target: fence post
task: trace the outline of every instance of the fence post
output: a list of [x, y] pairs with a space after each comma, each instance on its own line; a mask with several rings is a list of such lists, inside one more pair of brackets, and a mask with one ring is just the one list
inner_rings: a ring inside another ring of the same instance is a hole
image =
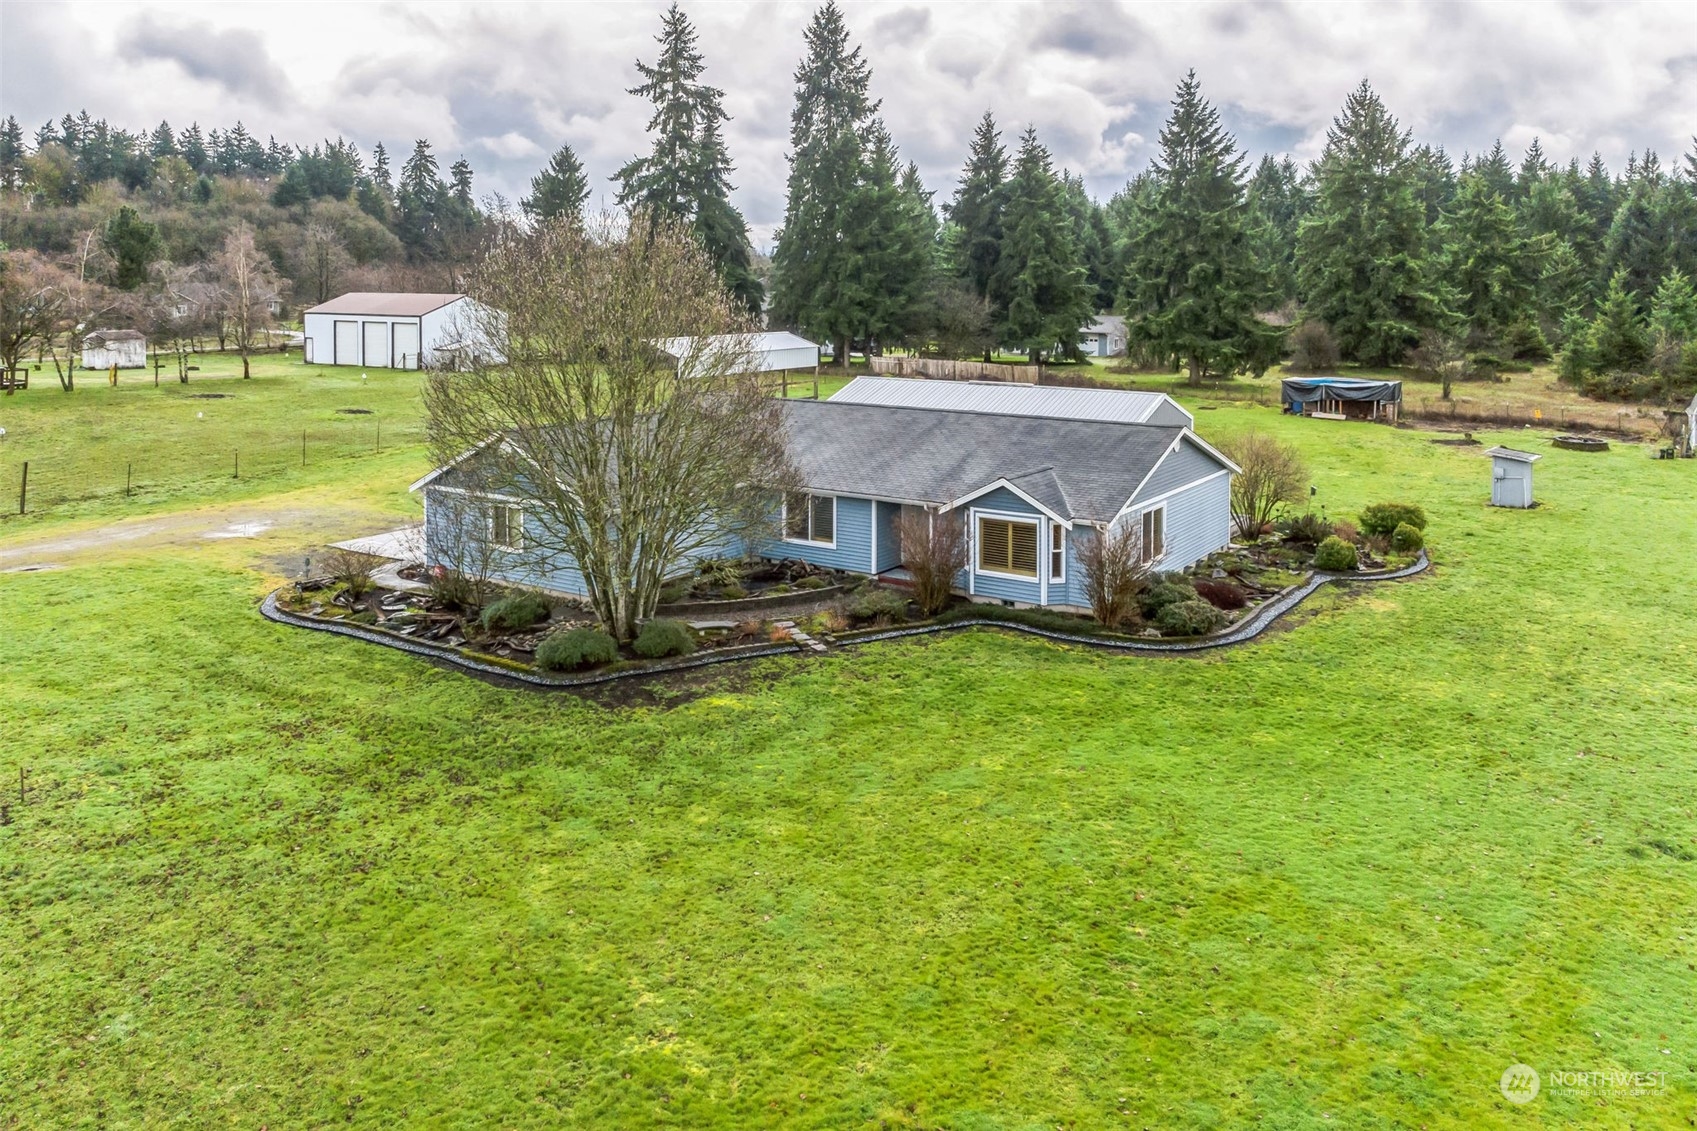
[[307, 464], [307, 434], [305, 429], [303, 429], [301, 443], [301, 449], [302, 467], [305, 468]]
[[131, 496], [131, 488], [133, 463], [126, 462], [126, 497]]
[[25, 460], [22, 465], [22, 472], [20, 486], [19, 516], [26, 514], [27, 493], [27, 485], [29, 462]]
[[233, 452], [234, 458], [234, 466], [233, 479], [239, 479], [239, 449]]

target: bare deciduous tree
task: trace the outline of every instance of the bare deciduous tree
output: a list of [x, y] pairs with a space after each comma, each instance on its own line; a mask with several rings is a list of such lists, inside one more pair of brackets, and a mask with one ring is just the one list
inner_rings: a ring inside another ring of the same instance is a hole
[[303, 233], [302, 243], [295, 259], [298, 294], [313, 304], [322, 304], [338, 293], [341, 280], [354, 264], [339, 233], [328, 224], [315, 219], [307, 224]]
[[58, 269], [31, 252], [9, 252], [0, 257], [0, 373], [17, 370], [30, 344], [44, 343], [58, 326], [64, 298], [63, 280]]
[[1242, 470], [1231, 479], [1231, 498], [1234, 521], [1241, 536], [1252, 539], [1257, 537], [1281, 505], [1300, 501], [1310, 478], [1309, 470], [1298, 449], [1264, 433], [1249, 432], [1221, 444], [1221, 448]]
[[1138, 593], [1149, 578], [1150, 566], [1142, 558], [1140, 528], [1133, 522], [1094, 531], [1094, 535], [1077, 539], [1077, 554], [1093, 616], [1107, 629], [1118, 629], [1135, 614]]
[[1420, 345], [1410, 353], [1409, 362], [1416, 371], [1435, 378], [1441, 382], [1441, 400], [1451, 401], [1453, 384], [1466, 376], [1468, 367], [1467, 356], [1463, 341], [1457, 337], [1432, 328], [1421, 332]]
[[939, 514], [924, 508], [904, 506], [897, 519], [896, 529], [904, 566], [911, 576], [915, 601], [926, 615], [933, 615], [943, 610], [949, 603], [957, 577], [968, 565], [968, 546], [965, 526], [960, 515], [953, 513]]
[[250, 355], [258, 338], [275, 323], [270, 309], [278, 294], [277, 281], [269, 260], [256, 247], [252, 227], [241, 221], [226, 237], [222, 251], [213, 268], [223, 299], [223, 324], [241, 356], [244, 380], [250, 377]]
[[96, 280], [104, 271], [105, 255], [100, 246], [98, 231], [89, 230], [80, 238], [77, 249], [60, 275], [58, 284], [61, 296], [59, 325], [56, 329], [65, 340], [66, 358], [61, 366], [54, 335], [50, 334], [45, 342], [63, 391], [69, 392], [75, 389], [75, 370], [80, 364], [82, 344], [87, 335], [98, 328], [95, 323], [114, 307], [114, 294]]
[[[692, 557], [719, 545], [752, 493], [775, 499], [794, 480], [785, 450], [781, 404], [762, 393], [752, 362], [754, 322], [724, 291], [714, 267], [687, 230], [671, 220], [601, 217], [582, 224], [558, 220], [530, 228], [499, 219], [486, 254], [471, 274], [469, 292], [481, 304], [458, 331], [473, 353], [505, 362], [484, 361], [466, 373], [433, 372], [424, 390], [432, 452], [444, 463], [476, 447], [478, 455], [461, 463], [455, 474], [477, 494], [515, 493], [525, 499], [522, 552], [540, 567], [567, 554], [581, 572], [590, 605], [608, 632], [625, 641], [653, 611], [663, 578]], [[657, 341], [689, 336], [698, 344], [676, 363], [657, 348]], [[703, 337], [733, 334], [738, 347], [703, 349]]]

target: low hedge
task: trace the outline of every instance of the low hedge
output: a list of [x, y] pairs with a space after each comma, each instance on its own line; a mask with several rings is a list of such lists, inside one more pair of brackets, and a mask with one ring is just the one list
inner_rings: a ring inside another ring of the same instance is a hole
[[1390, 502], [1370, 505], [1361, 512], [1359, 525], [1362, 532], [1371, 535], [1391, 535], [1399, 525], [1407, 524], [1423, 531], [1429, 522], [1422, 508], [1418, 504]]
[[1199, 596], [1165, 606], [1155, 618], [1155, 624], [1165, 635], [1184, 636], [1197, 636], [1211, 632], [1223, 626], [1228, 620], [1223, 612]]
[[680, 621], [661, 618], [648, 621], [642, 626], [632, 647], [639, 656], [651, 659], [687, 655], [695, 651], [695, 639], [689, 627]]
[[1182, 582], [1164, 581], [1144, 591], [1139, 597], [1139, 605], [1144, 617], [1151, 620], [1156, 619], [1161, 611], [1170, 605], [1196, 599], [1197, 594], [1195, 589], [1189, 581], [1181, 578]]
[[478, 622], [486, 629], [519, 629], [526, 628], [547, 617], [550, 611], [548, 603], [539, 594], [521, 590], [490, 604], [483, 609]]

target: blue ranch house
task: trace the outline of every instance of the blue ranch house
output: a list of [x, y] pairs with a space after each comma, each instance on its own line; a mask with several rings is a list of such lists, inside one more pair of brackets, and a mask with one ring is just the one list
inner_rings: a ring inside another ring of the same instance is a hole
[[[906, 579], [897, 521], [907, 507], [966, 523], [970, 558], [956, 589], [974, 600], [1089, 611], [1078, 547], [1104, 529], [1135, 531], [1144, 560], [1158, 570], [1183, 569], [1230, 543], [1230, 477], [1237, 466], [1194, 433], [1186, 412], [1160, 394], [881, 378], [859, 378], [829, 401], [785, 400], [785, 440], [804, 489], [783, 499], [775, 534], [749, 547], [727, 542], [712, 549], [719, 555], [746, 551], [770, 559], [796, 559], [899, 583]], [[495, 580], [571, 595], [583, 595], [583, 582], [571, 561], [525, 553], [526, 500], [521, 493], [478, 495], [460, 464], [452, 464], [412, 485], [424, 493], [426, 564], [451, 566], [465, 558], [448, 552], [468, 536], [488, 539], [485, 572]]]

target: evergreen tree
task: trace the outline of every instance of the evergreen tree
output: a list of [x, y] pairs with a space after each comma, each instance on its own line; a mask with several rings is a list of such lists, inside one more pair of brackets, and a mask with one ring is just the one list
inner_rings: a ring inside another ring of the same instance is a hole
[[854, 336], [881, 344], [910, 337], [917, 332], [923, 320], [931, 283], [934, 219], [927, 201], [916, 198], [911, 188], [905, 188], [895, 146], [881, 122], [875, 119], [869, 126], [864, 171], [850, 202], [846, 240], [855, 274], [849, 281], [855, 290], [848, 305], [858, 319]]
[[1543, 320], [1548, 326], [1565, 327], [1570, 316], [1584, 318], [1590, 301], [1590, 272], [1568, 240], [1556, 239], [1546, 247], [1539, 260], [1539, 277], [1537, 285], [1537, 299]]
[[1248, 226], [1256, 260], [1267, 276], [1266, 303], [1275, 306], [1296, 298], [1297, 290], [1295, 257], [1298, 227], [1308, 205], [1301, 175], [1294, 161], [1288, 156], [1280, 160], [1264, 155], [1247, 185], [1249, 212]]
[[1494, 144], [1492, 150], [1475, 162], [1471, 171], [1473, 175], [1483, 181], [1489, 191], [1496, 193], [1499, 198], [1505, 201], [1513, 200], [1516, 192], [1515, 172], [1499, 139]]
[[1344, 357], [1370, 365], [1399, 363], [1425, 330], [1443, 322], [1442, 305], [1431, 284], [1424, 213], [1408, 179], [1408, 137], [1364, 80], [1351, 95], [1328, 133], [1328, 143], [1315, 169], [1316, 203], [1299, 233], [1299, 276], [1309, 312], [1329, 325]]
[[1545, 157], [1539, 138], [1534, 137], [1523, 158], [1516, 181], [1517, 196], [1525, 197], [1533, 187], [1551, 174], [1554, 170]]
[[1076, 355], [1078, 333], [1093, 316], [1089, 289], [1049, 151], [1039, 143], [1034, 127], [1026, 128], [1007, 187], [1002, 238], [991, 293], [1006, 296], [1006, 311], [997, 334], [1004, 344], [1026, 351], [1035, 363], [1056, 346]]
[[846, 368], [851, 338], [864, 326], [864, 291], [857, 279], [856, 249], [850, 239], [850, 225], [863, 175], [863, 137], [878, 107], [869, 97], [870, 70], [858, 46], [851, 45], [844, 17], [834, 1], [830, 0], [815, 13], [804, 33], [807, 52], [795, 75], [796, 95], [791, 121], [791, 150], [785, 215], [773, 260], [773, 320], [831, 342], [837, 362]]
[[208, 172], [211, 164], [210, 156], [205, 145], [198, 123], [191, 122], [191, 126], [180, 134], [178, 141], [181, 154], [193, 170], [199, 173]]
[[672, 217], [688, 223], [713, 261], [728, 290], [756, 314], [763, 303], [763, 289], [753, 270], [746, 221], [730, 201], [729, 175], [733, 169], [720, 127], [728, 118], [723, 108], [723, 91], [698, 81], [706, 68], [692, 24], [675, 2], [662, 17], [659, 57], [653, 65], [637, 62], [638, 71], [645, 81], [628, 92], [649, 99], [655, 107], [647, 126], [653, 144], [650, 154], [629, 161], [616, 175], [619, 203], [644, 212], [652, 218]]
[[152, 132], [149, 139], [150, 155], [156, 159], [179, 154], [175, 136], [168, 122], [163, 120]]
[[7, 190], [17, 189], [22, 183], [23, 160], [26, 155], [21, 127], [15, 116], [8, 115], [3, 124], [0, 124], [0, 188]]
[[574, 217], [581, 216], [583, 207], [590, 194], [589, 184], [582, 165], [569, 144], [564, 144], [553, 156], [548, 166], [531, 179], [531, 194], [520, 202], [525, 212], [537, 220], [546, 221], [562, 215]]
[[1628, 286], [1625, 270], [1621, 270], [1612, 275], [1607, 292], [1590, 327], [1589, 342], [1592, 365], [1600, 372], [1639, 372], [1650, 359], [1651, 343], [1637, 304]]
[[125, 205], [119, 208], [107, 222], [102, 234], [102, 246], [113, 261], [112, 285], [124, 290], [133, 290], [147, 280], [149, 266], [161, 255], [162, 245], [156, 226], [142, 219], [133, 206]]
[[468, 211], [475, 210], [475, 203], [472, 193], [473, 171], [468, 161], [462, 155], [450, 168], [450, 190], [452, 199], [457, 206]]
[[1118, 297], [1119, 287], [1118, 261], [1114, 255], [1113, 244], [1102, 209], [1088, 194], [1082, 176], [1074, 176], [1063, 170], [1060, 179], [1063, 202], [1074, 229], [1074, 241], [1085, 269], [1085, 279], [1090, 288], [1091, 306], [1094, 311], [1106, 311], [1112, 309]]
[[1274, 331], [1254, 316], [1269, 286], [1254, 259], [1243, 163], [1234, 139], [1222, 126], [1217, 111], [1203, 96], [1193, 70], [1179, 85], [1171, 113], [1159, 135], [1161, 151], [1154, 168], [1157, 186], [1144, 227], [1145, 237], [1130, 250], [1123, 303], [1131, 334], [1161, 356], [1175, 358], [1186, 368], [1190, 383], [1265, 365]]
[[956, 230], [954, 269], [980, 297], [991, 301], [993, 316], [999, 319], [1005, 315], [1005, 305], [994, 301], [990, 294], [991, 280], [995, 277], [998, 252], [1003, 234], [1002, 226], [1008, 174], [1008, 159], [991, 112], [987, 110], [978, 124], [969, 148], [968, 160], [954, 197], [946, 209], [948, 218]]
[[441, 249], [440, 206], [446, 195], [446, 187], [439, 177], [439, 166], [428, 141], [420, 138], [402, 168], [397, 195], [397, 234], [413, 258], [435, 259]]
[[1531, 267], [1513, 208], [1495, 186], [1501, 182], [1476, 170], [1462, 179], [1453, 205], [1446, 212], [1440, 224], [1445, 248], [1445, 278], [1455, 291], [1455, 311], [1467, 326], [1473, 345], [1488, 345], [1526, 315], [1532, 287]]
[[394, 224], [395, 196], [387, 150], [380, 141], [374, 146], [370, 174], [362, 179], [357, 191], [357, 202], [361, 211], [388, 227]]
[[1697, 342], [1697, 293], [1688, 277], [1676, 267], [1670, 271], [1658, 287], [1651, 305], [1650, 329], [1657, 344]]

